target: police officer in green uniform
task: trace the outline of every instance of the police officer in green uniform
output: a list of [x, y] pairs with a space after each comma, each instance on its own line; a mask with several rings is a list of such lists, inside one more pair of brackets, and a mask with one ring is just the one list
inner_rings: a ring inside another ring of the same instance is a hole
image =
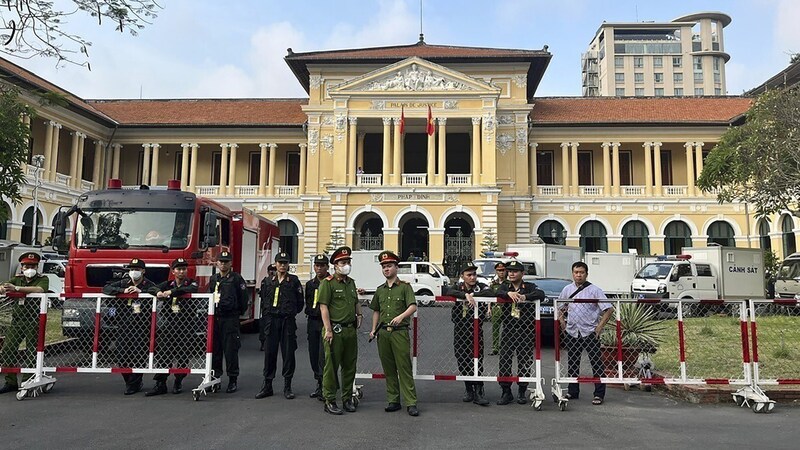
[[212, 361], [212, 369], [216, 377], [222, 377], [223, 355], [229, 380], [226, 393], [236, 392], [238, 388], [239, 363], [238, 352], [241, 346], [239, 317], [246, 311], [248, 303], [245, 280], [237, 273], [232, 270], [232, 257], [229, 251], [222, 251], [217, 258], [217, 266], [218, 272], [211, 276], [209, 282], [209, 292], [214, 294], [215, 307]]
[[[487, 285], [477, 282], [477, 267], [469, 264], [461, 269], [462, 281], [447, 289], [445, 295], [460, 299], [453, 306], [451, 313], [451, 320], [454, 325], [453, 331], [454, 335], [453, 340], [454, 352], [458, 365], [459, 374], [463, 376], [473, 376], [474, 344], [474, 308], [478, 307], [478, 375], [483, 375], [484, 338], [483, 340], [482, 326], [488, 311], [488, 303], [475, 303], [474, 296], [489, 297], [494, 295]], [[482, 381], [465, 381], [465, 393], [462, 398], [462, 402], [472, 402], [481, 406], [486, 406], [490, 403], [484, 396], [484, 385]]]
[[[184, 295], [198, 292], [198, 285], [196, 281], [187, 277], [188, 262], [183, 258], [177, 258], [171, 264], [171, 268], [174, 279], [164, 281], [151, 290], [151, 294], [164, 301], [161, 314], [161, 323], [157, 330], [155, 358], [159, 367], [172, 367], [173, 358], [179, 367], [188, 368], [189, 364], [190, 338], [195, 330], [191, 308], [187, 303], [190, 299], [180, 299]], [[168, 374], [164, 373], [154, 375], [155, 385], [152, 390], [145, 393], [147, 397], [168, 393], [167, 384]], [[187, 374], [175, 374], [175, 378], [172, 392], [177, 395], [182, 392], [182, 382]]]
[[[522, 276], [524, 268], [519, 261], [511, 261], [505, 266], [508, 273], [508, 280], [501, 285], [497, 292], [497, 297], [510, 301], [502, 304], [503, 312], [503, 328], [501, 340], [499, 367], [499, 377], [511, 377], [513, 355], [516, 354], [518, 366], [518, 377], [530, 377], [534, 358], [536, 299], [541, 300], [545, 298], [545, 294], [534, 283], [524, 282]], [[497, 405], [506, 405], [515, 400], [511, 391], [511, 382], [500, 382], [502, 393]], [[526, 404], [527, 382], [517, 382], [518, 388], [517, 404]]]
[[[0, 357], [0, 366], [11, 367], [9, 366], [32, 367], [35, 362], [36, 349], [38, 340], [38, 320], [40, 304], [40, 298], [20, 298], [15, 301], [12, 311], [11, 326], [7, 329]], [[0, 284], [0, 295], [11, 293], [27, 294], [48, 292], [49, 286], [49, 281], [47, 277], [38, 273], [38, 265], [41, 259], [37, 253], [30, 252], [22, 255], [19, 259], [23, 275], [14, 277], [4, 283]], [[5, 376], [5, 384], [0, 390], [0, 394], [18, 390], [18, 380], [16, 374], [8, 373]], [[24, 358], [18, 361], [17, 355], [19, 347], [24, 339], [26, 343]]]
[[[108, 300], [107, 318], [109, 322], [114, 324], [114, 333], [116, 333], [116, 362], [123, 368], [146, 367], [149, 353], [149, 340], [151, 299], [141, 299], [132, 297], [115, 300]], [[135, 257], [128, 263], [128, 276], [116, 281], [111, 281], [103, 287], [103, 293], [109, 295], [151, 293], [156, 286], [144, 276], [146, 268], [145, 262]], [[126, 386], [125, 395], [133, 395], [141, 390], [143, 375], [139, 373], [122, 373]]]
[[[337, 390], [340, 385], [344, 411], [355, 412], [356, 408], [352, 400], [353, 385], [355, 378], [358, 350], [357, 331], [362, 321], [358, 292], [354, 280], [348, 276], [351, 270], [352, 254], [350, 247], [344, 246], [335, 250], [331, 257], [335, 272], [320, 283], [318, 300], [324, 328], [323, 342], [325, 354], [325, 363], [323, 371], [323, 385], [324, 411], [338, 416], [344, 413], [336, 404]], [[341, 384], [338, 383], [338, 372], [341, 367]]]
[[278, 350], [280, 349], [282, 364], [282, 375], [284, 379], [284, 398], [289, 399], [295, 398], [291, 385], [296, 363], [295, 358], [295, 351], [297, 347], [297, 340], [296, 333], [297, 327], [295, 317], [303, 308], [304, 302], [302, 286], [297, 276], [289, 273], [288, 270], [290, 258], [286, 252], [281, 252], [276, 255], [275, 260], [277, 271], [275, 277], [262, 279], [260, 292], [263, 315], [265, 343], [265, 353], [263, 374], [265, 378], [261, 389], [254, 398], [259, 399], [274, 395], [272, 384], [276, 373]]
[[378, 257], [386, 282], [378, 287], [369, 306], [373, 311], [370, 340], [377, 338], [378, 351], [386, 380], [387, 399], [388, 405], [385, 409], [386, 412], [393, 412], [401, 409], [400, 398], [401, 392], [407, 406], [407, 413], [412, 416], [419, 416], [410, 355], [410, 341], [408, 333], [410, 318], [417, 310], [415, 295], [410, 285], [397, 278], [399, 257], [391, 251], [382, 251]]
[[307, 282], [305, 286], [305, 313], [307, 317], [307, 328], [309, 355], [310, 364], [317, 384], [316, 390], [309, 397], [323, 401], [322, 390], [322, 376], [324, 364], [324, 355], [322, 343], [322, 335], [323, 325], [318, 298], [320, 282], [329, 276], [329, 258], [324, 254], [316, 254], [313, 259], [313, 267], [315, 275], [312, 279]]
[[[502, 309], [500, 303], [494, 303], [491, 309], [492, 339], [492, 350], [491, 355], [495, 355], [499, 354], [502, 320]], [[492, 292], [496, 294], [501, 284], [506, 281], [506, 272], [505, 263], [501, 262], [497, 262], [494, 267], [496, 276], [492, 280], [489, 286]]]

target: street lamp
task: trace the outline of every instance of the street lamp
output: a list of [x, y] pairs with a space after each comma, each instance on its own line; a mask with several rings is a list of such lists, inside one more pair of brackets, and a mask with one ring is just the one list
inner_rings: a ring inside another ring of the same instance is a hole
[[32, 157], [32, 163], [36, 168], [34, 176], [35, 180], [33, 194], [33, 214], [32, 245], [37, 245], [38, 231], [38, 189], [40, 185], [40, 177], [41, 169], [43, 165], [45, 157], [42, 155], [36, 155]]
[[553, 229], [552, 228], [550, 233], [556, 244], [564, 245], [566, 241], [567, 233], [566, 229], [559, 230]]

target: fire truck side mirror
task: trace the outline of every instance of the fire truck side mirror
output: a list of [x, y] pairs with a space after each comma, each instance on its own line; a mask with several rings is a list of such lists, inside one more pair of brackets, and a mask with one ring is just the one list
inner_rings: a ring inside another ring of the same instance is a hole
[[53, 229], [51, 233], [51, 240], [53, 249], [61, 254], [67, 250], [66, 233], [66, 226], [68, 222], [68, 217], [66, 211], [58, 211], [55, 217]]
[[203, 248], [207, 248], [217, 246], [219, 242], [219, 238], [217, 234], [217, 215], [210, 211], [205, 214], [205, 218], [203, 226], [203, 238], [202, 242]]

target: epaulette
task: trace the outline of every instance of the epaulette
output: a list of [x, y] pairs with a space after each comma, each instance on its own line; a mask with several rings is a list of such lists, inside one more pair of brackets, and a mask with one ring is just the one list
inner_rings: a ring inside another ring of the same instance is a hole
[[334, 276], [333, 275], [329, 275], [329, 276], [325, 278], [325, 279], [329, 281], [333, 280]]
[[402, 285], [403, 284], [411, 284], [403, 280], [398, 279], [397, 282]]

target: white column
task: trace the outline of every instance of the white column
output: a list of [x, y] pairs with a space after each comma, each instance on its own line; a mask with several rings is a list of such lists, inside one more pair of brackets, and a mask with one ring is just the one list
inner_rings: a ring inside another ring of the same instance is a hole
[[438, 146], [439, 156], [438, 160], [439, 170], [439, 185], [445, 185], [447, 181], [446, 174], [447, 176], [446, 159], [446, 126], [447, 118], [438, 118]]
[[702, 150], [704, 143], [702, 142], [694, 142], [695, 149], [696, 165], [696, 178], [699, 178], [703, 170], [704, 164]]
[[268, 145], [270, 149], [269, 162], [268, 196], [274, 196], [275, 190], [275, 174], [276, 156], [276, 152], [277, 144], [272, 143]]
[[196, 142], [191, 145], [191, 158], [189, 178], [190, 189], [193, 193], [196, 188], [197, 160], [198, 158], [198, 152], [199, 146]]
[[52, 156], [52, 147], [53, 129], [55, 126], [55, 122], [51, 121], [47, 121], [43, 123], [46, 125], [45, 135], [44, 152], [45, 160], [43, 166], [45, 170], [43, 171], [42, 175], [45, 180], [50, 180], [50, 168]]
[[156, 143], [151, 144], [152, 154], [151, 178], [150, 182], [150, 186], [158, 186], [159, 157], [160, 149], [160, 144]]
[[[361, 168], [363, 171], [364, 165], [364, 146], [366, 133], [362, 132], [358, 133], [357, 154], [357, 160], [356, 164], [357, 168]], [[357, 175], [357, 170], [356, 173]]]
[[694, 163], [692, 151], [693, 151], [694, 143], [692, 142], [686, 142], [684, 145], [686, 149], [686, 163], [687, 185], [687, 196], [695, 196], [695, 182]]
[[112, 170], [112, 174], [111, 178], [119, 179], [120, 156], [122, 145], [120, 144], [114, 144], [113, 147]]
[[347, 174], [347, 183], [350, 187], [356, 185], [356, 180], [355, 173], [356, 175], [357, 151], [357, 125], [358, 117], [348, 117], [349, 124], [348, 137], [347, 166], [346, 172]]
[[78, 166], [78, 158], [80, 137], [80, 133], [76, 132], [71, 133], [72, 139], [70, 153], [70, 168], [69, 166], [70, 185], [75, 188], [77, 178], [76, 174]]
[[571, 172], [572, 190], [571, 194], [576, 197], [580, 192], [579, 187], [578, 164], [578, 147], [580, 144], [572, 141], [571, 146]]
[[401, 162], [402, 155], [404, 154], [400, 130], [400, 118], [394, 118], [394, 129], [393, 158], [392, 170], [394, 174], [393, 185], [399, 185], [402, 183]]
[[102, 183], [101, 166], [102, 168], [103, 142], [101, 141], [94, 141], [95, 147], [94, 152], [94, 156], [92, 177], [92, 181], [95, 189], [99, 189]]
[[614, 142], [612, 145], [612, 161], [613, 183], [613, 196], [619, 196], [620, 194], [621, 177], [620, 174], [619, 147], [620, 143]]
[[570, 142], [562, 142], [561, 145], [562, 153], [561, 157], [562, 175], [562, 194], [566, 196], [570, 195], [570, 182], [569, 155], [569, 150]]
[[645, 195], [649, 197], [653, 195], [653, 179], [652, 150], [652, 142], [645, 142], [643, 146], [645, 154]]
[[220, 143], [221, 153], [220, 176], [219, 182], [218, 195], [222, 196], [226, 195], [227, 191], [228, 162], [228, 143]]
[[[299, 194], [301, 195], [305, 194], [306, 190], [306, 186], [307, 156], [307, 143], [300, 143], [298, 145], [300, 149], [300, 163], [299, 186]], [[362, 139], [361, 143], [363, 144], [363, 139]], [[362, 146], [363, 151], [363, 145]]]
[[188, 178], [189, 176], [189, 169], [190, 143], [184, 143], [180, 145], [182, 149], [181, 168], [181, 176], [180, 174], [181, 189], [188, 190], [189, 182]]
[[50, 180], [51, 182], [55, 181], [56, 175], [58, 168], [58, 162], [59, 144], [60, 132], [62, 125], [58, 123], [54, 123], [52, 130], [52, 146], [50, 164]]
[[150, 159], [151, 161], [150, 146], [152, 144], [141, 144], [144, 149], [144, 153], [142, 167], [142, 176], [139, 184], [149, 184], [150, 174]]
[[237, 160], [237, 156], [238, 144], [234, 143], [229, 144], [230, 150], [230, 156], [229, 171], [228, 182], [229, 186], [227, 190], [228, 194], [232, 196], [236, 194], [236, 178]]
[[259, 192], [259, 197], [265, 197], [267, 193], [267, 149], [269, 144], [263, 143], [259, 144], [260, 150]]
[[655, 192], [657, 196], [663, 195], [662, 182], [661, 148], [662, 142], [654, 142], [654, 162], [655, 170], [654, 168], [655, 176]]
[[471, 167], [472, 177], [472, 184], [475, 186], [480, 185], [481, 171], [481, 117], [472, 117], [472, 163]]
[[534, 142], [529, 142], [529, 175], [530, 195], [537, 195], [538, 178], [538, 174], [537, 153], [538, 143]]
[[390, 184], [391, 164], [391, 125], [392, 119], [389, 117], [382, 118], [383, 124], [383, 150], [382, 157], [382, 183], [386, 185]]
[[603, 164], [603, 190], [604, 196], [611, 196], [611, 174], [612, 174], [609, 150], [610, 144], [609, 142], [602, 142]]
[[78, 155], [77, 178], [75, 181], [75, 188], [80, 190], [81, 182], [83, 179], [83, 164], [85, 149], [85, 139], [87, 135], [82, 133], [78, 133], [79, 137], [78, 150]]

